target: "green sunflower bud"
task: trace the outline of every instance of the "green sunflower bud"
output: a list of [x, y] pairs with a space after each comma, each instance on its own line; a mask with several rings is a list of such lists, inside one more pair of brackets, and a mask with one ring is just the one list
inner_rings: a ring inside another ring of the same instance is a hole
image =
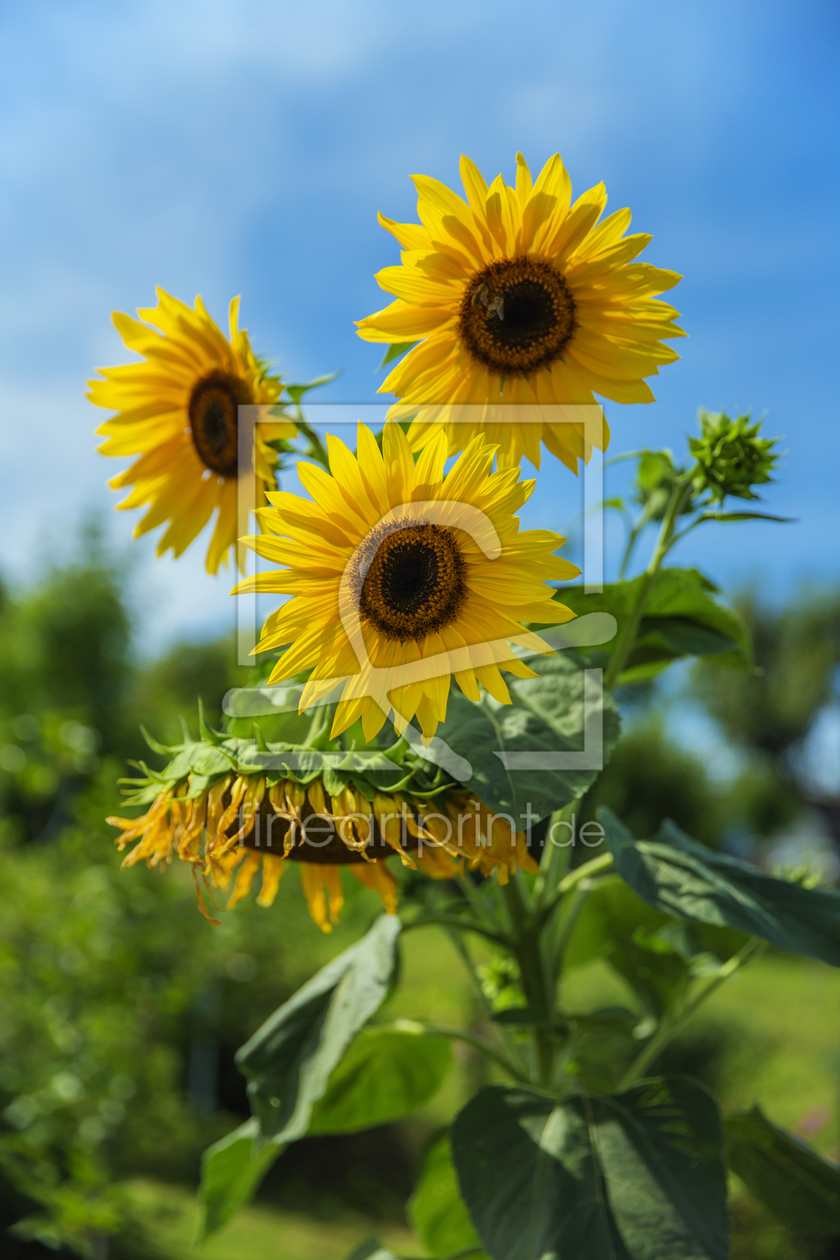
[[772, 450], [778, 439], [766, 439], [759, 436], [761, 421], [750, 424], [750, 413], [743, 414], [733, 420], [724, 413], [709, 413], [701, 410], [699, 414], [701, 433], [699, 438], [689, 439], [690, 450], [697, 462], [693, 478], [695, 493], [710, 492], [712, 499], [721, 503], [728, 496], [751, 500], [759, 498], [753, 487], [772, 481], [770, 474], [779, 456]]

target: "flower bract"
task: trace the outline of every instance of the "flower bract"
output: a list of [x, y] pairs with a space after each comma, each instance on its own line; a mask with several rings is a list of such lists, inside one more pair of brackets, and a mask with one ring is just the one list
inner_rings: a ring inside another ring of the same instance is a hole
[[535, 676], [514, 651], [550, 652], [545, 640], [525, 630], [526, 623], [553, 624], [571, 620], [572, 612], [556, 600], [549, 581], [576, 576], [577, 567], [554, 553], [565, 539], [547, 530], [520, 531], [517, 513], [531, 493], [534, 482], [520, 482], [517, 468], [492, 472], [495, 449], [477, 436], [446, 473], [448, 445], [443, 433], [427, 444], [416, 463], [400, 425], [386, 424], [380, 450], [372, 433], [360, 424], [356, 456], [336, 438], [328, 438], [331, 475], [312, 464], [298, 464], [298, 473], [312, 500], [284, 492], [269, 493], [270, 506], [257, 513], [264, 533], [244, 540], [261, 556], [285, 567], [245, 579], [236, 589], [292, 595], [265, 623], [257, 652], [289, 646], [273, 668], [270, 683], [311, 670], [300, 699], [301, 712], [334, 692], [338, 701], [332, 732], [333, 737], [360, 719], [366, 741], [376, 736], [391, 711], [399, 735], [415, 715], [427, 742], [445, 717], [451, 676], [470, 699], [480, 699], [479, 683], [502, 704], [511, 701], [500, 667], [519, 677]]
[[101, 369], [101, 377], [89, 383], [92, 403], [118, 412], [96, 431], [107, 438], [99, 450], [109, 456], [139, 456], [131, 466], [110, 481], [112, 489], [132, 488], [119, 508], [148, 507], [135, 529], [135, 537], [167, 523], [157, 549], [158, 556], [171, 549], [177, 558], [219, 511], [206, 556], [207, 571], [216, 573], [244, 528], [238, 521], [239, 477], [255, 475], [257, 504], [263, 504], [265, 488], [275, 486], [276, 450], [269, 444], [296, 436], [295, 424], [281, 417], [256, 424], [252, 456], [246, 468], [239, 465], [239, 405], [277, 403], [284, 387], [279, 379], [268, 375], [264, 364], [254, 355], [246, 331], [238, 329], [238, 298], [230, 302], [228, 338], [215, 324], [198, 296], [193, 309], [159, 289], [157, 307], [139, 310], [140, 321], [115, 311], [113, 320], [126, 346], [143, 357], [141, 362]]
[[[120, 830], [119, 847], [135, 842], [124, 862], [165, 868], [175, 856], [192, 866], [199, 890], [199, 906], [209, 918], [203, 893], [214, 901], [216, 892], [226, 893], [228, 910], [251, 891], [259, 874], [258, 905], [271, 905], [288, 862], [298, 866], [310, 912], [322, 931], [332, 930], [344, 900], [342, 874], [347, 868], [363, 885], [377, 892], [390, 914], [396, 911], [398, 882], [386, 863], [390, 857], [433, 878], [450, 879], [465, 867], [496, 875], [503, 884], [514, 869], [538, 870], [512, 817], [493, 813], [460, 784], [443, 782], [430, 792], [424, 765], [414, 774], [382, 757], [356, 773], [336, 771], [330, 761], [347, 763], [346, 755], [304, 753], [284, 745], [269, 745], [255, 753], [252, 741], [219, 738], [182, 745], [162, 774], [140, 782], [129, 803], [150, 805], [138, 818], [111, 817], [107, 821]], [[301, 772], [301, 759], [312, 767]]]
[[[596, 395], [622, 403], [642, 403], [654, 400], [647, 378], [678, 357], [663, 339], [685, 335], [673, 321], [679, 312], [655, 297], [679, 281], [679, 274], [634, 261], [651, 239], [648, 234], [625, 235], [632, 215], [624, 208], [598, 222], [608, 199], [602, 183], [571, 202], [571, 183], [559, 154], [554, 154], [534, 181], [522, 155], [518, 153], [515, 188], [505, 184], [500, 174], [489, 187], [473, 162], [462, 156], [460, 169], [466, 200], [432, 177], [415, 176], [420, 224], [401, 224], [380, 215], [380, 222], [402, 245], [402, 265], [383, 268], [376, 277], [381, 287], [397, 298], [390, 306], [358, 323], [360, 336], [374, 342], [415, 345], [393, 369], [380, 388], [402, 400], [387, 413], [394, 418], [415, 418], [409, 434], [413, 449], [420, 449], [442, 426], [453, 454], [479, 430], [497, 445], [500, 466], [518, 462], [523, 454], [539, 467], [541, 443], [576, 472], [578, 457], [588, 458], [592, 444], [605, 448], [606, 426], [593, 438], [582, 422], [552, 413], [551, 404], [592, 405]], [[510, 423], [510, 406], [546, 407], [539, 422]]]

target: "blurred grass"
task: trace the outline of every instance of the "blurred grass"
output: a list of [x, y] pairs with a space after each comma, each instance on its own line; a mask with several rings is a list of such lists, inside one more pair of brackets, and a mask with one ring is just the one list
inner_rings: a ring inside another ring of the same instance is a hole
[[[811, 961], [774, 955], [761, 960], [715, 994], [689, 1031], [695, 1040], [719, 1033], [724, 1040], [718, 1087], [724, 1109], [742, 1109], [758, 1102], [772, 1119], [796, 1131], [823, 1152], [837, 1154], [840, 1089], [840, 972]], [[343, 1260], [362, 1240], [373, 1233], [404, 1254], [423, 1255], [422, 1247], [398, 1224], [345, 1215], [322, 1220], [258, 1205], [245, 1210], [199, 1253], [208, 1260], [251, 1260], [255, 1256], [285, 1260]], [[393, 1015], [419, 1015], [449, 1024], [470, 1020], [473, 999], [468, 981], [450, 941], [435, 928], [405, 935], [403, 985], [387, 1012]], [[154, 1240], [169, 1260], [188, 1256], [199, 1209], [189, 1191], [138, 1180], [128, 1186]], [[793, 1260], [797, 1256], [783, 1230], [733, 1182], [734, 1260]], [[624, 997], [619, 983], [599, 964], [578, 969], [568, 977], [566, 995], [571, 1004], [582, 1010]], [[459, 1106], [471, 1085], [469, 1057], [460, 1057], [457, 1070], [417, 1123], [424, 1128], [445, 1122]], [[816, 1131], [810, 1130], [827, 1112], [831, 1118]]]
[[[194, 1254], [210, 1260], [342, 1260], [373, 1232], [385, 1243], [400, 1251], [417, 1253], [417, 1244], [407, 1230], [348, 1216], [340, 1220], [321, 1221], [299, 1214], [252, 1205], [241, 1211], [229, 1226]], [[195, 1237], [198, 1215], [196, 1200], [187, 1190], [136, 1179], [126, 1185], [127, 1192], [154, 1241], [166, 1257], [179, 1260], [189, 1254]]]
[[[686, 1028], [686, 1041], [720, 1040], [721, 1057], [715, 1086], [723, 1110], [742, 1110], [758, 1102], [773, 1121], [794, 1131], [824, 1153], [837, 1154], [840, 1137], [840, 971], [807, 959], [775, 954], [760, 959], [720, 988]], [[564, 993], [570, 1005], [580, 1010], [629, 999], [621, 981], [602, 964], [596, 962], [569, 975]], [[827, 1122], [816, 1129], [818, 1115], [827, 1111]]]

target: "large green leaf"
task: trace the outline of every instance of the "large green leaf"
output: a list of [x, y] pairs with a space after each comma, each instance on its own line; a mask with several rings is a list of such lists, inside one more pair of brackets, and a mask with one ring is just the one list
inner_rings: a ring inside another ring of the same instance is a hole
[[598, 812], [619, 874], [645, 902], [666, 914], [701, 923], [732, 927], [767, 941], [784, 950], [840, 966], [840, 894], [833, 889], [807, 888], [766, 874], [741, 861], [713, 851], [693, 841], [673, 823], [666, 820], [652, 841], [637, 841], [610, 810], [602, 807]]
[[201, 1183], [199, 1193], [202, 1209], [202, 1219], [199, 1230], [199, 1242], [204, 1240], [224, 1225], [242, 1207], [249, 1202], [264, 1175], [286, 1147], [273, 1142], [257, 1147], [258, 1125], [253, 1118], [206, 1150], [202, 1158]]
[[728, 1255], [725, 1171], [720, 1118], [713, 1098], [696, 1082], [677, 1077], [644, 1082], [621, 1095], [574, 1097], [559, 1102], [532, 1091], [495, 1086], [483, 1089], [456, 1118], [452, 1135], [453, 1154], [461, 1189], [484, 1247], [495, 1260], [707, 1260], [724, 1260]]
[[313, 1108], [308, 1131], [312, 1134], [332, 1134], [352, 1132], [392, 1122], [425, 1103], [439, 1088], [451, 1063], [451, 1051], [447, 1040], [407, 1026], [362, 1029], [331, 1075], [325, 1092]]
[[[455, 691], [450, 695], [446, 722], [438, 728], [438, 736], [471, 765], [473, 773], [468, 785], [492, 810], [513, 816], [521, 829], [584, 794], [608, 761], [619, 734], [619, 717], [613, 700], [608, 694], [598, 695], [598, 683], [591, 677], [588, 692], [579, 660], [563, 655], [530, 657], [527, 665], [537, 673], [536, 678], [508, 680], [512, 705], [502, 705], [487, 695], [477, 704]], [[573, 754], [572, 760], [586, 760], [585, 745], [592, 743], [593, 723], [597, 726], [602, 705], [602, 748], [596, 764], [587, 768], [553, 768], [557, 754]], [[505, 765], [500, 753], [521, 764]], [[585, 740], [584, 729], [588, 712], [590, 729]]]
[[756, 1198], [789, 1227], [813, 1237], [840, 1237], [840, 1166], [828, 1161], [789, 1133], [773, 1124], [757, 1106], [750, 1111], [728, 1116], [725, 1121], [729, 1165]]
[[[657, 574], [648, 597], [635, 646], [619, 678], [620, 684], [639, 682], [655, 675], [676, 659], [687, 656], [725, 655], [733, 663], [747, 664], [750, 659], [750, 647], [745, 627], [735, 613], [718, 603], [714, 596], [718, 589], [695, 569], [665, 568]], [[583, 587], [562, 587], [557, 598], [580, 615], [595, 612], [608, 612], [616, 618], [620, 631], [636, 604], [645, 574], [632, 580], [605, 586], [601, 594], [585, 594]], [[618, 639], [617, 635], [605, 650], [610, 653]]]
[[[438, 1089], [452, 1060], [446, 1040], [409, 1028], [362, 1029], [332, 1072], [323, 1095], [312, 1107], [307, 1134], [347, 1133], [391, 1122], [426, 1102]], [[209, 1237], [250, 1200], [266, 1171], [287, 1146], [275, 1139], [260, 1145], [258, 1122], [254, 1117], [208, 1149], [203, 1156], [200, 1195], [204, 1212], [200, 1238]]]
[[312, 1107], [324, 1095], [329, 1078], [355, 1035], [379, 1007], [388, 991], [396, 966], [396, 944], [400, 926], [397, 916], [381, 915], [367, 935], [323, 968], [263, 1024], [237, 1055], [237, 1064], [249, 1080], [248, 1091], [252, 1108], [259, 1122], [261, 1137], [287, 1142], [297, 1139], [308, 1131]]
[[[420, 1178], [407, 1208], [411, 1226], [433, 1257], [444, 1257], [468, 1248], [479, 1246], [479, 1240], [460, 1192], [453, 1162], [449, 1135], [445, 1134], [433, 1144], [426, 1154]], [[478, 1252], [476, 1260], [482, 1260]]]

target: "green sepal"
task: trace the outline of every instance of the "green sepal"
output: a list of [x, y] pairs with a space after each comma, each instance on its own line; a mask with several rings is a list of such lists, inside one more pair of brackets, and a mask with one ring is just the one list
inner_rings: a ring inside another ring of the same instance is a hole
[[388, 348], [377, 370], [381, 370], [395, 360], [405, 354], [419, 344], [417, 341], [407, 341], [405, 342], [392, 343]]
[[[320, 377], [306, 384], [289, 384], [284, 387], [289, 398], [293, 403], [298, 404], [307, 392], [315, 388], [329, 383], [336, 379], [340, 374], [340, 370], [331, 374]], [[283, 406], [283, 399], [279, 405]]]

